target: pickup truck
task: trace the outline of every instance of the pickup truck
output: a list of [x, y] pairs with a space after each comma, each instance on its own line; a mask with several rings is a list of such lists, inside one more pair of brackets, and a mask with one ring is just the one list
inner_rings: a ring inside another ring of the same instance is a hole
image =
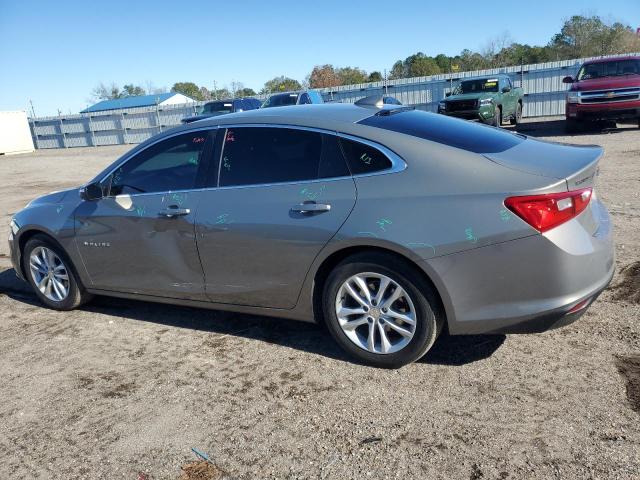
[[572, 84], [567, 93], [565, 114], [567, 131], [571, 132], [580, 131], [589, 121], [604, 120], [631, 120], [640, 123], [640, 56], [627, 56], [596, 59], [587, 61], [581, 66], [575, 78], [570, 76], [564, 78], [562, 82]]
[[205, 104], [201, 107], [198, 115], [190, 116], [186, 117], [181, 120], [182, 123], [191, 123], [200, 120], [229, 113], [240, 112], [247, 110], [258, 109], [262, 103], [259, 99], [250, 98], [239, 98], [213, 101]]
[[465, 119], [476, 120], [499, 127], [508, 119], [512, 125], [516, 125], [521, 122], [524, 96], [523, 89], [514, 87], [509, 76], [505, 74], [497, 74], [492, 76], [473, 78], [462, 80], [444, 100], [439, 102], [438, 113]]

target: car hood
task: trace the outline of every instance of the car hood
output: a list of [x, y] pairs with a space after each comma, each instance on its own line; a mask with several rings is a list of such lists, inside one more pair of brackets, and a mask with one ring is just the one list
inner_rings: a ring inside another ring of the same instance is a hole
[[609, 89], [615, 88], [636, 87], [640, 87], [640, 75], [631, 75], [583, 80], [574, 83], [571, 88], [572, 91], [585, 91]]
[[64, 202], [66, 200], [75, 198], [79, 199], [79, 187], [74, 187], [66, 190], [52, 192], [41, 196], [36, 198], [29, 203], [28, 207], [46, 204], [55, 204]]
[[481, 93], [473, 93], [453, 95], [449, 97], [445, 98], [445, 101], [468, 100], [474, 100], [482, 98], [493, 98], [494, 94], [489, 92], [485, 92]]

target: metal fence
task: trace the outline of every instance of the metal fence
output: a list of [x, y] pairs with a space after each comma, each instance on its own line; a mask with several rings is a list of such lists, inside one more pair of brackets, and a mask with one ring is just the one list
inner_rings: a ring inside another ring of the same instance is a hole
[[[470, 77], [505, 73], [510, 76], [515, 86], [522, 86], [525, 95], [523, 117], [553, 116], [564, 114], [567, 85], [562, 83], [562, 78], [568, 75], [575, 75], [580, 65], [585, 59], [569, 60], [483, 70], [377, 82], [320, 89], [325, 101], [351, 103], [365, 96], [384, 93], [396, 97], [404, 104], [428, 111], [436, 111], [438, 103], [454, 87], [457, 80]], [[205, 102], [197, 102], [190, 104], [137, 108], [54, 117], [46, 117], [30, 119], [31, 130], [36, 148], [61, 148], [139, 143], [162, 131], [180, 124], [183, 117], [195, 114], [197, 107]]]

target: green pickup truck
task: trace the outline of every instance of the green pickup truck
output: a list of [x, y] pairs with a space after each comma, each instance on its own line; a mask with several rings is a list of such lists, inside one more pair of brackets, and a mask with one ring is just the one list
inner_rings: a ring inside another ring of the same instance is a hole
[[508, 75], [502, 74], [492, 75], [492, 76], [473, 78], [462, 80], [444, 100], [439, 102], [438, 113], [459, 118], [477, 120], [498, 127], [509, 118], [511, 124], [516, 125], [521, 122], [524, 94], [522, 88], [514, 87]]

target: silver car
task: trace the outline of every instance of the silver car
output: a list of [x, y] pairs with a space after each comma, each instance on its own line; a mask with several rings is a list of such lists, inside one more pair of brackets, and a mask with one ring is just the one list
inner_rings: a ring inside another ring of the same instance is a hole
[[610, 282], [614, 269], [611, 223], [605, 207], [596, 197], [594, 185], [602, 149], [596, 146], [570, 146], [539, 141], [483, 125], [379, 102], [328, 104], [263, 109], [222, 116], [185, 125], [159, 135], [134, 148], [82, 187], [50, 194], [36, 199], [12, 218], [11, 254], [16, 273], [31, 284], [41, 302], [60, 311], [76, 308], [96, 294], [290, 318], [324, 323], [340, 346], [361, 362], [382, 367], [398, 367], [423, 357], [444, 328], [451, 334], [540, 332], [576, 320]]

